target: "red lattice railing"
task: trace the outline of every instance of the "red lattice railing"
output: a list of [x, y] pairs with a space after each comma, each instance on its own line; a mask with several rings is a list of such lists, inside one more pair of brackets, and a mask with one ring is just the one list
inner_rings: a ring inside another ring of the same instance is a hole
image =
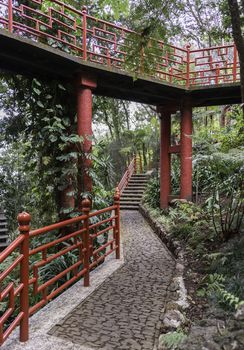
[[114, 198], [114, 204], [107, 208], [90, 213], [90, 200], [86, 199], [82, 201], [83, 215], [35, 230], [30, 232], [30, 214], [22, 213], [18, 217], [20, 235], [0, 255], [1, 270], [0, 277], [0, 345], [5, 341], [13, 330], [20, 324], [20, 341], [28, 341], [29, 316], [42, 307], [65, 289], [82, 277], [84, 277], [84, 286], [89, 286], [89, 279], [90, 271], [103, 261], [110, 254], [115, 252], [116, 258], [120, 259], [120, 216], [119, 191], [117, 188]]
[[215, 85], [235, 82], [240, 81], [240, 68], [238, 58], [238, 54], [235, 45], [225, 45], [225, 46], [194, 50], [189, 51], [189, 86], [210, 85]]
[[230, 83], [240, 80], [239, 71], [238, 56], [234, 45], [227, 45], [203, 49], [191, 50], [189, 46], [183, 48], [166, 44], [161, 41], [151, 38], [146, 45], [142, 45], [140, 34], [118, 25], [101, 20], [89, 15], [85, 8], [78, 10], [58, 0], [47, 1], [43, 0], [31, 0], [27, 2], [22, 0], [0, 0], [0, 28], [7, 30], [12, 33], [37, 41], [79, 57], [83, 60], [125, 71], [130, 71], [148, 75], [161, 81], [186, 87]]

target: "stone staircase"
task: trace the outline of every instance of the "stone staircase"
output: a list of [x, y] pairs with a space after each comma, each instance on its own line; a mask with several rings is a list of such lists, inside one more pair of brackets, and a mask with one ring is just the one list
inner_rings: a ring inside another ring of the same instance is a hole
[[2, 209], [0, 207], [0, 251], [4, 250], [8, 245], [8, 237], [7, 222], [6, 218]]
[[133, 174], [130, 179], [127, 186], [126, 186], [121, 195], [120, 200], [120, 209], [125, 210], [138, 210], [140, 201], [141, 201], [142, 197], [148, 181], [149, 177], [147, 174]]

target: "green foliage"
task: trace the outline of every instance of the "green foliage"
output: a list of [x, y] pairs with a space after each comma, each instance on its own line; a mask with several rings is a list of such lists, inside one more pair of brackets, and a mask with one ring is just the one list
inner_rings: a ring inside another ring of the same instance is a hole
[[210, 193], [218, 187], [221, 189], [228, 189], [233, 188], [232, 185], [237, 186], [242, 181], [243, 177], [243, 169], [244, 165], [243, 158], [243, 149], [232, 149], [225, 153], [217, 152], [210, 154], [198, 155], [195, 157], [193, 162], [194, 170], [193, 186], [198, 194], [205, 193]]
[[214, 192], [213, 196], [208, 199], [208, 204], [211, 209], [212, 218], [215, 230], [218, 235], [220, 235], [221, 239], [225, 241], [229, 239], [234, 235], [240, 233], [241, 227], [243, 226], [244, 212], [244, 203], [243, 194], [242, 183], [240, 183], [240, 188], [236, 190], [232, 190], [231, 194], [228, 188], [227, 188], [219, 194], [218, 190]]
[[239, 297], [233, 294], [225, 289], [225, 285], [226, 277], [217, 273], [212, 274], [206, 275], [202, 281], [203, 287], [197, 291], [198, 296], [206, 296], [210, 298], [217, 298], [217, 301], [224, 306], [231, 309], [237, 309], [240, 305], [244, 303], [244, 301], [241, 301]]
[[160, 344], [164, 345], [168, 350], [175, 350], [179, 349], [179, 347], [187, 337], [187, 335], [180, 330], [179, 330], [177, 331], [176, 331], [161, 335], [159, 340]]
[[159, 208], [160, 204], [160, 182], [159, 177], [157, 174], [149, 180], [144, 196], [144, 200], [150, 207], [155, 208]]
[[227, 152], [233, 149], [243, 148], [244, 144], [244, 121], [242, 111], [240, 107], [235, 107], [230, 111], [232, 112], [228, 112], [229, 116], [229, 119], [231, 116], [231, 124], [227, 125], [226, 128], [222, 129], [220, 133], [219, 134], [219, 139], [221, 143], [221, 149], [223, 152]]

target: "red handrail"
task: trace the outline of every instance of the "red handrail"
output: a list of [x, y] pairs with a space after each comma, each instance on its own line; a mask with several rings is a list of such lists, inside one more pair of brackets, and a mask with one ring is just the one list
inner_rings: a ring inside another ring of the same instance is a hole
[[120, 192], [121, 193], [122, 193], [124, 189], [128, 184], [130, 177], [135, 173], [136, 165], [136, 157], [133, 157], [133, 158], [126, 170], [119, 183], [118, 186], [117, 186]]
[[[116, 252], [116, 259], [120, 259], [120, 195], [118, 187], [114, 196], [114, 205], [91, 213], [91, 202], [87, 199], [83, 200], [82, 205], [83, 215], [35, 230], [30, 231], [30, 222], [31, 218], [28, 213], [19, 214], [18, 218], [20, 235], [0, 254], [0, 263], [5, 262], [7, 265], [7, 260], [13, 252], [17, 257], [0, 274], [0, 302], [6, 302], [7, 308], [0, 316], [0, 345], [3, 344], [13, 330], [20, 324], [20, 341], [27, 341], [29, 336], [29, 316], [35, 312], [76, 281], [83, 276], [84, 278], [84, 286], [89, 286], [90, 280], [90, 271], [100, 263], [105, 260], [107, 256], [113, 252]], [[45, 268], [50, 268], [50, 265], [57, 259], [66, 257], [68, 253], [72, 253], [72, 260], [70, 264], [47, 280], [43, 280], [40, 271]], [[16, 268], [20, 268], [19, 281], [12, 282], [11, 273], [16, 272]], [[30, 298], [29, 297], [30, 290], [32, 288], [34, 296], [40, 296], [33, 304], [29, 305]], [[98, 244], [99, 236], [108, 236], [107, 241]], [[44, 244], [35, 238], [38, 236], [45, 238]], [[16, 297], [20, 296], [20, 309], [16, 304]], [[47, 235], [54, 230], [58, 230], [58, 238], [55, 234]], [[96, 216], [96, 223], [92, 222]], [[111, 231], [111, 235], [107, 234]], [[31, 265], [29, 261], [31, 258]]]
[[35, 41], [41, 40], [42, 44], [58, 47], [66, 52], [79, 57], [83, 60], [122, 70], [133, 69], [144, 75], [145, 71], [145, 63], [150, 62], [150, 70], [146, 74], [164, 82], [185, 87], [186, 89], [197, 86], [212, 85], [240, 82], [240, 67], [236, 48], [233, 44], [197, 49], [191, 49], [189, 45], [183, 48], [151, 38], [148, 44], [147, 50], [142, 49], [138, 52], [140, 65], [136, 67], [131, 67], [130, 55], [135, 47], [139, 34], [129, 29], [94, 17], [88, 14], [86, 8], [78, 10], [59, 0], [44, 1], [29, 0], [28, 5], [20, 0], [17, 6], [13, 0], [0, 0], [0, 28]]
[[142, 160], [140, 154], [138, 157], [137, 155], [133, 157], [125, 172], [120, 181], [117, 187], [118, 187], [119, 190], [121, 194], [127, 185], [130, 179], [133, 174], [142, 173], [143, 169], [142, 164]]

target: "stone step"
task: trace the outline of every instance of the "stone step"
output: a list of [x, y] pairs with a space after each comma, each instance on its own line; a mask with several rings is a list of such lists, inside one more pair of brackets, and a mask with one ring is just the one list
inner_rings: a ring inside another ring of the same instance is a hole
[[137, 199], [133, 198], [127, 198], [129, 197], [125, 198], [120, 198], [120, 202], [122, 203], [123, 202], [132, 202], [139, 203], [141, 199], [142, 198], [135, 198]]
[[129, 201], [134, 202], [140, 202], [142, 199], [142, 197], [138, 198], [128, 197], [124, 197], [119, 200], [122, 202], [126, 202], [124, 201], [131, 202]]
[[127, 205], [129, 206], [121, 206], [120, 209], [123, 210], [137, 210], [140, 208], [138, 207], [134, 207]]
[[6, 242], [0, 242], [0, 247], [7, 247], [8, 245], [8, 243]]
[[121, 209], [122, 207], [122, 209], [126, 207], [134, 208], [138, 209], [139, 208], [139, 204], [135, 205], [134, 205], [130, 203], [126, 203], [120, 206]]
[[0, 240], [5, 239], [7, 239], [9, 237], [8, 234], [0, 234]]
[[139, 203], [125, 202], [123, 203], [122, 204], [121, 202], [120, 207], [131, 206], [129, 207], [134, 207], [138, 208], [140, 203], [139, 201]]
[[126, 197], [136, 198], [140, 198], [143, 196], [141, 194], [137, 194], [129, 192], [122, 192], [121, 197], [121, 198]]
[[148, 176], [142, 175], [143, 176], [136, 175], [132, 175], [130, 178], [134, 180], [148, 180]]
[[147, 185], [147, 181], [142, 181], [144, 182], [138, 181], [130, 181], [129, 180], [128, 185], [137, 185], [146, 186]]
[[139, 196], [142, 197], [144, 193], [144, 191], [134, 190], [129, 190], [131, 191], [127, 191], [125, 192], [124, 190], [123, 194], [125, 195], [129, 194], [138, 196], [139, 198]]
[[139, 178], [131, 177], [129, 180], [129, 181], [134, 182], [148, 182], [148, 179], [144, 178], [145, 177]]
[[120, 204], [122, 205], [129, 204], [134, 205], [138, 205], [140, 202], [141, 201], [137, 202], [133, 202], [129, 200], [130, 201], [126, 201]]
[[145, 187], [139, 186], [131, 186], [129, 185], [125, 188], [129, 190], [132, 189], [133, 190], [134, 189], [139, 190], [143, 190], [144, 191], [146, 187], [145, 185]]
[[3, 232], [7, 232], [8, 231], [7, 228], [0, 228], [0, 233]]
[[140, 186], [138, 185], [142, 186], [146, 186], [147, 184], [147, 182], [128, 182], [128, 185], [131, 185]]

